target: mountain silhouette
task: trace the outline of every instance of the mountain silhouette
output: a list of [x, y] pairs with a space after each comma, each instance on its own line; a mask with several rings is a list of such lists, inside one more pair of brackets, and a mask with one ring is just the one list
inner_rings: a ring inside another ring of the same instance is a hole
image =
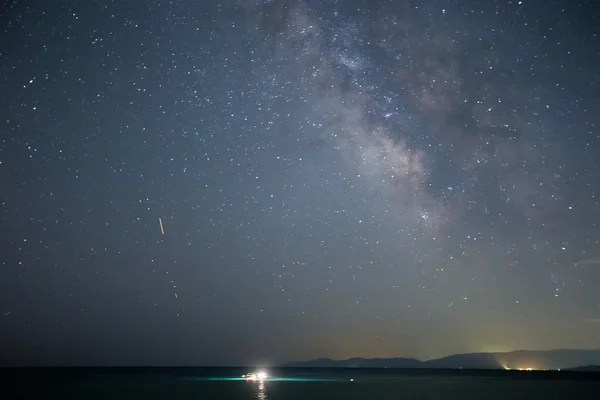
[[545, 351], [521, 350], [509, 352], [456, 354], [432, 360], [422, 361], [411, 358], [352, 358], [344, 360], [336, 360], [323, 358], [307, 361], [291, 362], [283, 365], [287, 367], [348, 368], [420, 368], [443, 369], [535, 369], [547, 369], [551, 370], [562, 369], [573, 369], [583, 366], [600, 365], [600, 350], [586, 350], [558, 349]]

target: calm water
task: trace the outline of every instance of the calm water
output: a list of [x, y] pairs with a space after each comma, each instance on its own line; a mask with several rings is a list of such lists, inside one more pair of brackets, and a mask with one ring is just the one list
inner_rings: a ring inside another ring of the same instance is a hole
[[2, 395], [2, 398], [101, 399], [256, 399], [260, 400], [333, 399], [503, 399], [600, 399], [600, 374], [559, 372], [529, 372], [507, 371], [481, 372], [471, 371], [382, 370], [344, 369], [286, 369], [270, 370], [270, 377], [264, 381], [247, 381], [237, 378], [248, 370], [229, 368], [145, 368], [139, 369], [124, 368], [42, 369], [0, 370], [2, 382], [9, 382], [10, 388], [5, 385], [3, 393], [19, 393], [16, 397]]

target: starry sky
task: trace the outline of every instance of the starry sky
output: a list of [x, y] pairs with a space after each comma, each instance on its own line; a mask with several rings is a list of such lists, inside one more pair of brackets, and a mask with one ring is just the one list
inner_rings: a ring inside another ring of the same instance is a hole
[[600, 348], [600, 76], [600, 13], [594, 1], [307, 0], [149, 1], [14, 1], [0, 5], [0, 222], [0, 362], [6, 365], [232, 365], [281, 362], [322, 357], [414, 357], [425, 360], [454, 353], [521, 349]]

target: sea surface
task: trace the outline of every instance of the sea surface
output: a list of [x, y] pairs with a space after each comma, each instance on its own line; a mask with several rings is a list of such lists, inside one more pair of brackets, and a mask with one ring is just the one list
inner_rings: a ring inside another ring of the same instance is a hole
[[268, 370], [269, 376], [266, 380], [248, 381], [240, 377], [251, 370], [237, 368], [29, 368], [25, 369], [0, 369], [0, 379], [5, 383], [0, 398], [13, 399], [33, 398], [38, 399], [230, 399], [280, 400], [399, 399], [600, 399], [600, 373], [551, 371], [479, 371], [457, 370], [346, 369], [321, 369], [281, 368]]

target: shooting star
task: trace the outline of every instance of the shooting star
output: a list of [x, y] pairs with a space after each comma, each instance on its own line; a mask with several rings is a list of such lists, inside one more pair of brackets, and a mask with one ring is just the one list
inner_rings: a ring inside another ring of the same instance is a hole
[[455, 303], [452, 302], [446, 307], [449, 308]]
[[161, 230], [162, 235], [166, 234], [164, 232], [164, 230], [162, 220], [159, 216], [159, 222]]

